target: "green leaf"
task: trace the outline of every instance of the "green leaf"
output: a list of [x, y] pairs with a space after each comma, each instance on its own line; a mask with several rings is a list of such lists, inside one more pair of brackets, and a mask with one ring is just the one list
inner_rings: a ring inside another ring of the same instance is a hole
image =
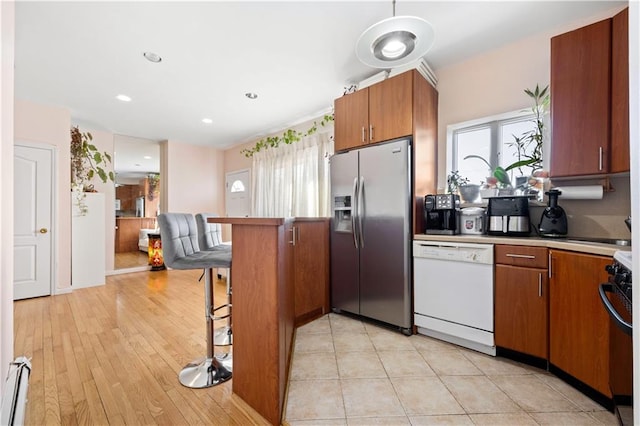
[[103, 183], [106, 183], [107, 179], [107, 176], [105, 172], [102, 168], [98, 168], [97, 171], [98, 174]]
[[110, 155], [106, 152], [105, 151], [104, 156], [107, 160], [110, 163], [112, 160]]
[[87, 174], [87, 180], [89, 180], [89, 181], [93, 178], [94, 174], [94, 170], [92, 169], [90, 169]]
[[480, 159], [481, 160], [486, 164], [489, 169], [491, 169], [491, 166], [488, 161], [483, 158], [483, 157], [476, 155], [468, 155], [463, 158], [464, 160], [472, 158]]
[[100, 153], [99, 152], [95, 152], [97, 153], [94, 153], [93, 158], [96, 163], [101, 163], [102, 161], [102, 157]]
[[97, 150], [96, 146], [91, 144], [87, 144], [87, 148], [91, 151], [97, 151]]
[[109, 179], [113, 182], [115, 181], [115, 177], [114, 172], [110, 171], [109, 174]]
[[497, 166], [493, 173], [493, 176], [497, 178], [499, 182], [500, 182], [506, 185], [510, 185], [511, 183], [509, 177], [504, 168]]
[[509, 171], [513, 169], [521, 167], [530, 165], [536, 162], [538, 160], [534, 159], [529, 159], [527, 160], [522, 160], [514, 163], [510, 165], [503, 170], [508, 171]]

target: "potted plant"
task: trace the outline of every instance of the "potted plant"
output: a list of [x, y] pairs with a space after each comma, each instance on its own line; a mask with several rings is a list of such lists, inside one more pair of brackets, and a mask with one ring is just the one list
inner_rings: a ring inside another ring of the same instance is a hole
[[91, 182], [96, 176], [105, 184], [107, 180], [114, 181], [114, 172], [105, 170], [111, 162], [111, 156], [106, 152], [100, 152], [92, 142], [93, 137], [90, 132], [82, 133], [77, 126], [71, 128], [71, 138], [70, 148], [71, 160], [71, 188], [81, 215], [87, 214], [87, 207], [84, 202], [85, 196], [85, 192], [96, 192], [94, 186]]
[[447, 193], [458, 193], [464, 202], [474, 202], [478, 197], [480, 189], [480, 185], [474, 184], [470, 184], [468, 178], [461, 176], [457, 170], [450, 173], [447, 177]]

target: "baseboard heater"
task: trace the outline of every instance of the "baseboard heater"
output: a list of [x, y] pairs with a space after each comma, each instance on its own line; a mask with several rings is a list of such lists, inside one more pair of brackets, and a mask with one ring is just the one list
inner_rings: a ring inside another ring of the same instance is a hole
[[23, 425], [27, 398], [28, 383], [31, 370], [31, 365], [30, 360], [23, 356], [17, 358], [10, 365], [6, 381], [4, 385], [2, 403], [0, 406], [0, 425]]

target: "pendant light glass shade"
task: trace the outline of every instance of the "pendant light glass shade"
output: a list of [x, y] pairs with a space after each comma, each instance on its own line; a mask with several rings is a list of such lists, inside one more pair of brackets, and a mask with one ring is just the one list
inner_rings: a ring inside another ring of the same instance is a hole
[[395, 16], [376, 23], [363, 32], [356, 44], [356, 54], [359, 60], [369, 66], [376, 68], [391, 68], [407, 64], [417, 60], [424, 56], [432, 46], [434, 41], [434, 31], [430, 23], [423, 19], [411, 16]]

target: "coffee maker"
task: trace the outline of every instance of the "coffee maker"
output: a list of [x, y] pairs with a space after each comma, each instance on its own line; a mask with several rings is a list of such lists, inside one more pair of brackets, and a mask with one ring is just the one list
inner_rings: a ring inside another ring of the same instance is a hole
[[544, 194], [548, 196], [548, 205], [542, 213], [538, 228], [541, 236], [546, 237], [562, 237], [566, 236], [568, 231], [567, 218], [565, 213], [562, 207], [558, 206], [557, 201], [561, 191], [556, 189], [552, 189]]
[[425, 195], [424, 200], [425, 234], [454, 235], [460, 232], [459, 214], [460, 208], [460, 199], [458, 194], [436, 194], [434, 195]]

